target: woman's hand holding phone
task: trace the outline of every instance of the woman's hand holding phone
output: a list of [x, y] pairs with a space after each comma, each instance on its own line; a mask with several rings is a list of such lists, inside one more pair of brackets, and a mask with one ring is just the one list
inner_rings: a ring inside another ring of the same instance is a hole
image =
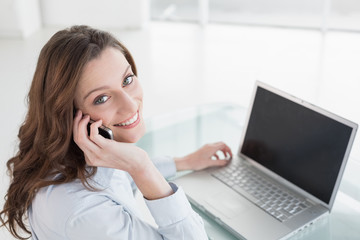
[[115, 168], [126, 171], [130, 173], [135, 169], [138, 169], [144, 166], [147, 162], [151, 162], [146, 152], [140, 148], [130, 143], [122, 143], [107, 139], [100, 135], [98, 129], [102, 124], [101, 120], [94, 122], [90, 125], [90, 135], [88, 135], [87, 126], [90, 121], [90, 117], [87, 115], [82, 116], [81, 111], [78, 111], [74, 119], [73, 134], [75, 143], [77, 144], [84, 153], [86, 162], [90, 166]]
[[[98, 128], [99, 134], [105, 138], [109, 139], [113, 139], [113, 134], [111, 129], [106, 127], [102, 125]], [[95, 122], [96, 121], [94, 121], [90, 119], [90, 120], [87, 126], [88, 134], [89, 136], [90, 134], [90, 128], [91, 124]]]
[[87, 126], [90, 120], [90, 116], [87, 115], [83, 116], [81, 111], [78, 110], [74, 119], [73, 136], [75, 142], [84, 153], [86, 163], [90, 166], [99, 167], [104, 167], [113, 168], [126, 171], [131, 175], [140, 190], [147, 199], [155, 199], [167, 196], [172, 194], [172, 189], [153, 164], [148, 155], [144, 150], [130, 143], [126, 143], [118, 142], [113, 140], [107, 139], [100, 135], [98, 129], [102, 124], [101, 120], [94, 122], [90, 125], [90, 135], [88, 135]]

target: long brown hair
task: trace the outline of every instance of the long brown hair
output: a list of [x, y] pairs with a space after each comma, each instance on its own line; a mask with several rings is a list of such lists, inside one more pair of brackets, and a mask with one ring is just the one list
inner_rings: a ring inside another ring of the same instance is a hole
[[[89, 61], [98, 57], [105, 48], [112, 47], [119, 49], [130, 64], [135, 75], [137, 75], [136, 67], [132, 57], [127, 49], [109, 33], [85, 26], [75, 26], [58, 32], [52, 37], [41, 50], [28, 97], [28, 110], [26, 118], [19, 131], [18, 136], [20, 141], [18, 153], [6, 163], [11, 179], [10, 185], [6, 195], [3, 209], [0, 213], [1, 226], [6, 226], [13, 236], [19, 239], [28, 239], [32, 235], [26, 225], [27, 217], [27, 210], [38, 190], [45, 186], [69, 182], [79, 178], [84, 186], [91, 189], [87, 179], [96, 173], [96, 168], [87, 168], [85, 162], [83, 154], [74, 141], [72, 134], [74, 111], [74, 96], [76, 87], [84, 67]], [[22, 237], [19, 231], [29, 233], [29, 237]]]

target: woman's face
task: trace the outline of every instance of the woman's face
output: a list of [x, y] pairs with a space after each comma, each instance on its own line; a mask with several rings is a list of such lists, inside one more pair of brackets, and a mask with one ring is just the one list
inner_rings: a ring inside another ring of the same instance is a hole
[[136, 142], [145, 134], [145, 125], [142, 117], [143, 97], [142, 89], [137, 78], [133, 73], [130, 65], [120, 50], [110, 47], [102, 51], [100, 56], [87, 63], [76, 89], [75, 103], [75, 107], [84, 113], [90, 115], [90, 118], [96, 121], [102, 119], [103, 125], [113, 130], [114, 140], [124, 142]]

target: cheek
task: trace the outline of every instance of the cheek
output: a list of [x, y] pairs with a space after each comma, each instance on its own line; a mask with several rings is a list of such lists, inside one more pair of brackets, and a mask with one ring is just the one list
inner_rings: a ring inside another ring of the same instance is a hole
[[116, 114], [116, 111], [111, 109], [114, 109], [110, 107], [106, 108], [101, 108], [101, 107], [99, 108], [84, 108], [83, 114], [88, 114], [92, 120], [97, 121], [101, 119], [102, 121], [102, 125], [106, 126], [111, 128], [111, 123], [113, 118]]
[[137, 80], [136, 83], [133, 93], [134, 99], [136, 99], [142, 102], [143, 98], [143, 90], [141, 85]]
[[111, 111], [107, 110], [108, 111], [99, 111], [94, 114], [94, 118], [95, 116], [97, 120], [100, 119], [102, 119], [103, 123], [103, 125], [111, 128], [112, 120], [116, 114], [116, 112], [115, 111]]
[[79, 102], [79, 98], [75, 95], [75, 97], [73, 103], [74, 107], [76, 110], [80, 110], [83, 111], [84, 109], [83, 103], [82, 105], [80, 100]]

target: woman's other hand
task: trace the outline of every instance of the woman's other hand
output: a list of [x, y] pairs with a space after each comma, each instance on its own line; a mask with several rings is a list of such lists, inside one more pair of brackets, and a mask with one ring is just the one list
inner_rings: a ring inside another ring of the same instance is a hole
[[230, 148], [226, 144], [222, 142], [217, 142], [215, 143], [207, 144], [202, 147], [196, 151], [184, 157], [180, 158], [174, 158], [177, 170], [179, 171], [184, 170], [201, 170], [209, 167], [218, 166], [223, 166], [227, 165], [230, 161], [232, 157], [232, 153]]

